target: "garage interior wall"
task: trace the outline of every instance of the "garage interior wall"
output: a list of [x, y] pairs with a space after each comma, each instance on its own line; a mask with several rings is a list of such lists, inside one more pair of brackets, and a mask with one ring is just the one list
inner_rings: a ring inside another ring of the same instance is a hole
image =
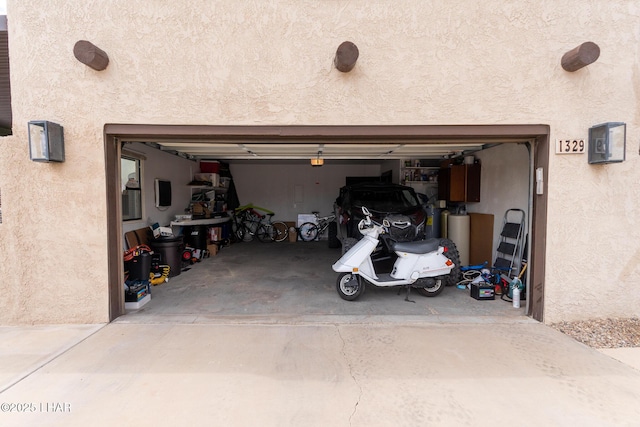
[[475, 154], [481, 162], [482, 167], [481, 190], [481, 198], [479, 203], [468, 203], [468, 211], [472, 213], [494, 214], [493, 237], [493, 254], [498, 246], [502, 229], [504, 213], [509, 209], [520, 209], [525, 212], [527, 224], [531, 222], [531, 215], [529, 211], [529, 182], [531, 173], [529, 165], [529, 152], [525, 144], [502, 144]]
[[[374, 177], [388, 170], [399, 171], [400, 160], [392, 159], [374, 163], [366, 163], [345, 160], [327, 161], [323, 167], [311, 167], [307, 161], [258, 161], [230, 160], [230, 168], [241, 205], [250, 203], [270, 209], [276, 213], [273, 219], [296, 222], [298, 214], [318, 211], [322, 216], [331, 213], [340, 187], [345, 185], [345, 177]], [[490, 214], [494, 215], [493, 238], [493, 249], [497, 248], [504, 214], [507, 209], [522, 209], [526, 214], [527, 224], [531, 219], [528, 211], [529, 197], [529, 153], [525, 144], [502, 144], [474, 154], [482, 163], [481, 202], [465, 204], [467, 212]], [[124, 146], [145, 155], [143, 163], [143, 217], [140, 221], [123, 221], [123, 233], [155, 223], [165, 226], [177, 215], [183, 213], [191, 197], [191, 191], [186, 185], [199, 170], [198, 163], [157, 149], [141, 143], [131, 143]], [[155, 208], [153, 185], [155, 177], [172, 180], [173, 203], [169, 209]]]
[[345, 176], [364, 177], [381, 176], [381, 166], [373, 164], [365, 165], [354, 163], [331, 164], [331, 161], [326, 161], [323, 167], [312, 167], [306, 162], [302, 164], [272, 162], [232, 163], [230, 168], [234, 178], [239, 199], [241, 204], [251, 203], [270, 209], [276, 213], [274, 218], [285, 221], [296, 221], [298, 214], [316, 211], [323, 215], [327, 215], [333, 212], [333, 204], [338, 194], [339, 188], [345, 185]]
[[[194, 161], [176, 156], [141, 143], [126, 143], [122, 149], [141, 154], [145, 157], [142, 161], [142, 180], [141, 184], [142, 194], [142, 218], [138, 220], [123, 221], [123, 233], [145, 227], [155, 223], [162, 225], [168, 225], [170, 221], [174, 219], [176, 214], [182, 214], [192, 198], [187, 185], [193, 178], [193, 174], [198, 171], [198, 164]], [[156, 208], [154, 188], [156, 178], [171, 181], [172, 187], [172, 206], [168, 208]]]
[[[105, 143], [105, 124], [260, 125], [342, 125], [547, 124], [551, 142], [561, 138], [587, 138], [589, 127], [608, 121], [627, 122], [627, 156], [624, 163], [595, 166], [587, 164], [587, 155], [556, 155], [551, 151], [544, 189], [548, 200], [548, 228], [546, 258], [545, 322], [595, 317], [621, 317], [640, 308], [639, 292], [620, 298], [620, 289], [634, 289], [639, 274], [640, 200], [635, 185], [640, 181], [638, 67], [640, 62], [639, 5], [625, 0], [592, 3], [573, 0], [458, 2], [436, 2], [425, 7], [423, 1], [398, 1], [306, 2], [297, 0], [229, 2], [172, 2], [160, 6], [141, 0], [123, 2], [43, 1], [35, 8], [26, 1], [7, 0], [12, 99], [13, 135], [0, 139], [0, 187], [2, 191], [2, 223], [0, 227], [0, 324], [29, 323], [91, 323], [108, 321], [108, 254]], [[64, 126], [66, 162], [58, 164], [38, 164], [29, 160], [27, 122], [46, 119]], [[591, 39], [601, 47], [600, 59], [574, 74], [561, 69], [562, 54]], [[79, 40], [88, 40], [109, 54], [109, 67], [97, 72], [74, 59], [73, 46]], [[345, 40], [354, 41], [361, 53], [353, 71], [341, 74], [333, 65], [336, 48]], [[81, 248], [83, 268], [78, 268], [77, 257], [60, 257]], [[578, 22], [571, 32], [562, 23]]]

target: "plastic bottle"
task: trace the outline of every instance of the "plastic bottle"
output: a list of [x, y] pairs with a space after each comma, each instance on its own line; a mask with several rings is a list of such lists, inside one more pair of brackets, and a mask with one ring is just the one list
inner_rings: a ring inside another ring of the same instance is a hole
[[516, 308], [520, 308], [520, 287], [516, 283], [513, 287], [512, 293], [513, 299], [513, 307]]

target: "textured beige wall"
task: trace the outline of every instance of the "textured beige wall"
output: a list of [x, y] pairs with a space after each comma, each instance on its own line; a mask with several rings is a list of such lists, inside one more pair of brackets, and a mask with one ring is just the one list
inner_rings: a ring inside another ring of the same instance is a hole
[[[39, 1], [37, 6], [18, 0], [8, 0], [14, 136], [0, 140], [0, 186], [3, 204], [3, 223], [0, 227], [0, 323], [107, 322], [107, 252], [104, 163], [102, 130], [105, 123], [225, 124], [480, 124], [539, 123], [551, 125], [552, 137], [585, 137], [589, 126], [606, 121], [625, 121], [628, 125], [627, 162], [618, 165], [588, 166], [585, 156], [550, 156], [546, 312], [546, 321], [579, 318], [638, 314], [640, 293], [625, 290], [636, 289], [640, 262], [639, 177], [640, 3], [633, 1], [430, 1], [201, 1]], [[35, 164], [28, 160], [26, 122], [35, 119], [48, 119], [64, 125], [67, 157], [64, 164]], [[562, 71], [559, 60], [564, 52], [590, 39], [603, 50], [597, 63], [575, 73]], [[75, 41], [88, 39], [110, 54], [109, 68], [98, 73], [77, 62], [72, 53]], [[354, 71], [344, 75], [331, 66], [336, 47], [344, 40], [354, 41], [361, 51]]]

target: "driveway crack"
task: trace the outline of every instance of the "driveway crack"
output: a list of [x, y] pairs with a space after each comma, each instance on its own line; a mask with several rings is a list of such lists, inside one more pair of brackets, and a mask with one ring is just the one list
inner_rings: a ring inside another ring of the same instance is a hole
[[354, 405], [353, 410], [349, 418], [349, 425], [352, 425], [352, 420], [356, 413], [360, 402], [362, 397], [363, 391], [362, 387], [354, 374], [353, 370], [353, 366], [348, 357], [345, 350], [346, 346], [346, 342], [341, 332], [339, 325], [335, 325], [339, 336], [342, 342], [342, 347], [341, 351], [349, 369], [349, 374], [354, 382], [358, 388], [358, 397]]

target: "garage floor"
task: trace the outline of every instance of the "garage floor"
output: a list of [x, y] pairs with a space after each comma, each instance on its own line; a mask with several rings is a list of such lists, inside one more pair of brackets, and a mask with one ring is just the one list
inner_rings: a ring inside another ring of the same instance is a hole
[[479, 301], [469, 297], [469, 291], [448, 286], [438, 297], [428, 298], [413, 291], [411, 296], [415, 303], [404, 301], [405, 292], [398, 293], [398, 288], [377, 288], [370, 285], [359, 299], [351, 302], [342, 300], [336, 292], [335, 286], [337, 275], [330, 267], [340, 257], [341, 249], [330, 249], [326, 242], [265, 243], [257, 242], [235, 244], [223, 248], [218, 254], [193, 265], [166, 283], [152, 287], [152, 300], [138, 311], [128, 311], [118, 322], [153, 323], [196, 323], [241, 322], [274, 323], [287, 322], [356, 323], [369, 320], [411, 322], [461, 322], [465, 323], [531, 321], [525, 314], [524, 301], [520, 309], [513, 308], [511, 304], [500, 299]]

